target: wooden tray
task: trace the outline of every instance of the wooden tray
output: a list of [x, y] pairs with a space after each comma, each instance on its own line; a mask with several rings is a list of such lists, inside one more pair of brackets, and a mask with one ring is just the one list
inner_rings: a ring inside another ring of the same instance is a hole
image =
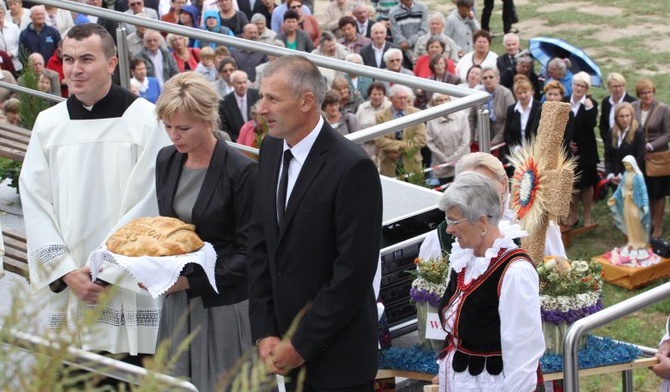
[[654, 265], [646, 267], [632, 267], [614, 266], [608, 262], [604, 255], [599, 255], [591, 259], [598, 262], [602, 265], [602, 271], [604, 280], [615, 285], [631, 290], [640, 288], [662, 278], [670, 277], [670, 259], [662, 258], [660, 262]]

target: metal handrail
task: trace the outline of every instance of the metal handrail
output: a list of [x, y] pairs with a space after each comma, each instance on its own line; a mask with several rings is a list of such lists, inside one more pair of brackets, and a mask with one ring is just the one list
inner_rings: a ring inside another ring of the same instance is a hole
[[55, 102], [60, 102], [66, 100], [63, 97], [31, 89], [17, 84], [13, 84], [2, 81], [0, 81], [0, 87], [4, 88], [21, 93], [25, 93], [31, 95], [50, 101]]
[[358, 143], [368, 141], [411, 125], [420, 123], [479, 104], [485, 103], [489, 97], [488, 93], [426, 79], [353, 63], [309, 53], [297, 53], [296, 51], [259, 42], [255, 42], [176, 24], [123, 13], [116, 11], [74, 2], [67, 0], [34, 0], [34, 3], [42, 4], [116, 21], [145, 27], [161, 31], [203, 40], [212, 41], [220, 44], [280, 57], [286, 55], [300, 54], [320, 66], [346, 72], [432, 91], [449, 95], [458, 98], [444, 104], [380, 124], [349, 135], [349, 139]]
[[[67, 347], [68, 360], [62, 361], [67, 364], [88, 371], [93, 372], [125, 382], [138, 385], [147, 377], [153, 377], [166, 387], [174, 388], [185, 391], [198, 392], [198, 390], [192, 383], [167, 375], [146, 370], [144, 368], [76, 348]], [[57, 351], [61, 349], [58, 345], [43, 338], [20, 331], [15, 329], [11, 329], [11, 339], [6, 338], [5, 343], [33, 352], [38, 351], [37, 349], [46, 349], [46, 356], [51, 351]]]
[[583, 335], [592, 330], [658, 302], [667, 299], [670, 295], [670, 282], [669, 282], [640, 294], [588, 316], [573, 323], [568, 330], [564, 339], [563, 346], [564, 382], [564, 390], [567, 392], [575, 392], [579, 391], [578, 365], [578, 343]]

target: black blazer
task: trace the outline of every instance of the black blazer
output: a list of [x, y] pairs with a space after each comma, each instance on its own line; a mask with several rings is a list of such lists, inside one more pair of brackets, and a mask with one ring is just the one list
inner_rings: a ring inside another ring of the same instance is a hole
[[[366, 65], [377, 68], [385, 69], [387, 68], [382, 55], [381, 66], [378, 67], [376, 62], [375, 55], [373, 47], [373, 42], [360, 49], [360, 54], [363, 59], [364, 65]], [[411, 61], [403, 53], [403, 67], [404, 67], [412, 71], [413, 67]], [[398, 46], [392, 43], [386, 42], [384, 46], [383, 53], [386, 53], [387, 50], [391, 48], [399, 48]]]
[[[201, 188], [192, 211], [192, 221], [200, 238], [212, 244], [217, 254], [215, 271], [218, 294], [211, 287], [203, 270], [198, 267], [186, 276], [191, 288], [188, 292], [189, 297], [201, 296], [205, 307], [228, 305], [248, 299], [246, 268], [247, 236], [256, 185], [257, 165], [253, 160], [234, 149], [227, 147], [226, 142], [219, 140], [214, 151]], [[174, 146], [166, 146], [159, 152], [156, 164], [156, 189], [160, 216], [178, 217], [173, 208], [174, 197], [186, 155], [178, 152]]]
[[373, 381], [377, 371], [378, 361], [377, 343], [378, 337], [377, 312], [372, 283], [377, 267], [381, 235], [382, 211], [382, 197], [378, 170], [361, 147], [348, 141], [325, 122], [303, 165], [289, 199], [281, 227], [277, 224], [276, 195], [280, 164], [283, 152], [283, 140], [267, 136], [261, 144], [258, 186], [249, 236], [248, 266], [252, 341], [269, 336], [283, 336], [300, 310], [311, 304], [291, 340], [294, 347], [305, 360], [307, 384], [313, 387], [341, 389]]
[[366, 31], [360, 31], [357, 23], [357, 32], [363, 36], [371, 39], [371, 29], [372, 25], [376, 22], [371, 19], [368, 20]]
[[[591, 98], [594, 107], [587, 111], [582, 103], [574, 119], [574, 126], [573, 130], [572, 141], [577, 144], [578, 150], [575, 156], [578, 157], [577, 167], [582, 168], [590, 166], [596, 166], [599, 161], [597, 146], [594, 129], [597, 121], [598, 109], [597, 101], [593, 100], [589, 94], [588, 98]], [[566, 97], [564, 102], [568, 102], [572, 97]]]
[[612, 142], [611, 134], [612, 130], [609, 130], [604, 140], [605, 152], [605, 171], [606, 175], [612, 174], [616, 175], [625, 172], [625, 169], [621, 160], [627, 155], [631, 155], [635, 158], [639, 168], [644, 174], [644, 165], [645, 161], [644, 157], [646, 152], [646, 140], [643, 128], [639, 128], [635, 133], [632, 143], [629, 143], [625, 137], [620, 146], [616, 147]]
[[[507, 148], [510, 150], [515, 146], [522, 144], [521, 123], [521, 114], [514, 110], [515, 105], [510, 105], [507, 109], [505, 125], [503, 136]], [[533, 99], [525, 131], [525, 141], [530, 142], [531, 138], [536, 138], [538, 130], [542, 107], [540, 102], [534, 99]]]
[[511, 60], [507, 54], [508, 53], [503, 53], [497, 57], [496, 64], [498, 70], [501, 75], [506, 69], [511, 67], [514, 68], [516, 67], [516, 60]]
[[[615, 125], [609, 123], [609, 119], [610, 113], [612, 106], [609, 100], [611, 96], [606, 96], [601, 102], [600, 122], [599, 123], [600, 135], [601, 139], [605, 142], [606, 138], [609, 134], [610, 129]], [[632, 103], [638, 99], [630, 95], [626, 92], [623, 98], [624, 102]]]
[[[239, 11], [243, 12], [246, 16], [248, 20], [251, 20], [253, 14], [258, 13], [262, 13], [264, 9], [266, 9], [261, 0], [256, 0], [254, 3], [253, 10], [249, 0], [237, 0]], [[269, 29], [270, 25], [267, 25]]]
[[[227, 132], [230, 136], [232, 141], [235, 142], [239, 134], [240, 129], [244, 124], [244, 120], [236, 99], [234, 90], [225, 96], [219, 103], [219, 113], [221, 130]], [[247, 118], [251, 121], [251, 115], [250, 111], [252, 106], [259, 100], [259, 94], [258, 90], [249, 88], [247, 91]]]

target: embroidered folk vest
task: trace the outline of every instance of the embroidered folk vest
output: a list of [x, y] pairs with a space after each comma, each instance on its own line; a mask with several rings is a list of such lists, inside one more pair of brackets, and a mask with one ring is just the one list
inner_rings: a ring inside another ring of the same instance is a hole
[[[444, 356], [450, 348], [455, 350], [452, 366], [454, 371], [461, 372], [468, 370], [470, 374], [474, 376], [478, 375], [486, 368], [487, 373], [494, 375], [501, 374], [503, 367], [500, 331], [500, 319], [498, 311], [501, 285], [502, 279], [510, 263], [515, 259], [522, 258], [529, 261], [530, 257], [519, 248], [511, 250], [501, 249], [497, 257], [492, 259], [486, 272], [468, 284], [463, 283], [464, 270], [459, 274], [454, 271], [451, 272], [448, 285], [439, 307], [439, 313], [443, 326], [445, 321], [445, 311], [451, 307], [455, 299], [463, 292], [463, 298], [456, 311], [453, 336], [448, 335], [445, 344]], [[458, 345], [452, 347], [453, 337], [458, 339]]]

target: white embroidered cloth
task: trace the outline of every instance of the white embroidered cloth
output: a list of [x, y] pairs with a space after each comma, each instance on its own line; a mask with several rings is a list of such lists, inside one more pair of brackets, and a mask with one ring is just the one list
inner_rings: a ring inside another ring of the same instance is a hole
[[100, 270], [111, 266], [110, 264], [118, 266], [127, 271], [146, 288], [152, 297], [156, 298], [165, 293], [177, 280], [186, 264], [193, 263], [200, 265], [205, 272], [209, 282], [214, 291], [218, 293], [215, 281], [215, 266], [217, 255], [211, 243], [205, 242], [203, 247], [198, 251], [182, 255], [154, 257], [148, 256], [132, 257], [115, 254], [107, 250], [104, 243], [90, 255], [89, 262], [93, 281], [97, 280]]

